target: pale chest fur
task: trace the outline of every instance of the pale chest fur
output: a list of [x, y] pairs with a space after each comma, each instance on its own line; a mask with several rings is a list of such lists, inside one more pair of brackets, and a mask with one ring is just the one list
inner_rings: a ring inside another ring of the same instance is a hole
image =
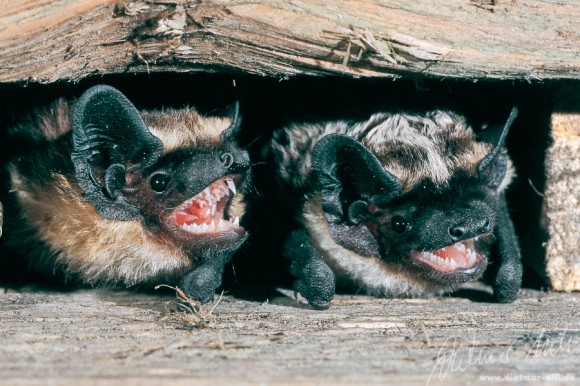
[[306, 202], [304, 208], [304, 223], [309, 232], [313, 245], [335, 273], [338, 281], [343, 280], [351, 281], [358, 287], [370, 295], [389, 297], [404, 296], [418, 296], [432, 289], [428, 282], [413, 274], [403, 270], [399, 266], [385, 262], [377, 256], [363, 257], [339, 245], [332, 239], [328, 227], [328, 223], [322, 209], [322, 197], [318, 195]]

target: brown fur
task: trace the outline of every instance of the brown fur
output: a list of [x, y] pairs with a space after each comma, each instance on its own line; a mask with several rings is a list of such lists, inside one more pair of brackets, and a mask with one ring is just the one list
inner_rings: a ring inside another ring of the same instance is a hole
[[160, 111], [148, 111], [142, 112], [142, 116], [146, 124], [154, 135], [162, 140], [164, 147], [164, 152], [167, 153], [178, 149], [194, 147], [198, 148], [203, 147], [211, 147], [220, 143], [220, 136], [224, 130], [228, 128], [231, 123], [231, 118], [211, 117], [202, 117], [192, 108], [185, 109], [167, 109]]
[[[13, 185], [28, 225], [36, 229], [36, 236], [49, 245], [54, 258], [54, 266], [66, 266], [68, 271], [81, 273], [82, 280], [90, 284], [120, 282], [130, 285], [148, 281], [154, 278], [167, 280], [176, 275], [182, 274], [193, 265], [190, 260], [178, 249], [169, 244], [154, 238], [139, 221], [113, 221], [104, 219], [96, 213], [92, 206], [82, 199], [80, 188], [73, 180], [61, 174], [55, 174], [51, 183], [44, 185], [37, 185], [20, 176], [17, 170], [11, 169]], [[39, 262], [41, 269], [47, 262]]]
[[[47, 172], [39, 173], [51, 176], [45, 181], [20, 170], [18, 160], [12, 162], [9, 168], [13, 191], [21, 210], [21, 219], [14, 221], [20, 229], [13, 234], [26, 237], [12, 240], [12, 245], [31, 245], [27, 252], [31, 267], [39, 271], [63, 269], [65, 275], [73, 274], [88, 284], [111, 284], [120, 283], [127, 286], [155, 282], [173, 282], [197, 264], [170, 240], [161, 239], [148, 230], [140, 220], [124, 221], [107, 220], [98, 215], [92, 205], [83, 200], [81, 189], [76, 182], [70, 158], [70, 141], [66, 137], [71, 127], [72, 105], [62, 99], [50, 108], [37, 114], [17, 131], [33, 136], [36, 142], [64, 143], [61, 148], [68, 149], [69, 154], [58, 154], [54, 147], [37, 152], [37, 168], [46, 168]], [[230, 118], [201, 117], [192, 107], [181, 110], [170, 109], [162, 111], [143, 112], [144, 121], [149, 125], [152, 133], [162, 140], [165, 152], [188, 147], [211, 147], [219, 143], [221, 133], [232, 123]], [[238, 193], [235, 199], [235, 215], [242, 216], [244, 209], [240, 204], [242, 193]], [[54, 165], [57, 158], [62, 166]]]

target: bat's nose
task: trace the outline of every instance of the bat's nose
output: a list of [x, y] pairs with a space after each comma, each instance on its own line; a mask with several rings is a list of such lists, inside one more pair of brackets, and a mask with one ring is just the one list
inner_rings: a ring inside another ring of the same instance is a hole
[[234, 157], [231, 153], [227, 152], [221, 155], [220, 159], [225, 167], [228, 168], [232, 165], [234, 161]]
[[454, 242], [471, 238], [484, 234], [491, 232], [492, 228], [490, 219], [487, 217], [483, 217], [481, 218], [467, 218], [455, 224], [451, 227], [448, 230], [449, 235]]
[[239, 152], [224, 152], [220, 157], [221, 162], [227, 170], [228, 173], [236, 173], [243, 172], [250, 168], [250, 162], [248, 154], [244, 150]]

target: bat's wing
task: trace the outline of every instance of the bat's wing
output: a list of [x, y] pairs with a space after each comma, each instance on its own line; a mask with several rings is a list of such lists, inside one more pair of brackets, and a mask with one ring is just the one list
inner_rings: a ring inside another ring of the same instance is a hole
[[[497, 210], [497, 223], [495, 231], [497, 242], [497, 266], [494, 267], [496, 274], [492, 284], [494, 291], [494, 299], [501, 303], [509, 303], [515, 301], [522, 279], [522, 271], [521, 254], [516, 234], [510, 217], [504, 192], [499, 192], [499, 204]], [[518, 108], [514, 107], [502, 129], [492, 152], [482, 160], [478, 168], [479, 179], [493, 189], [498, 189], [505, 178], [508, 160], [502, 152], [507, 134], [518, 114]]]
[[322, 257], [312, 245], [308, 234], [303, 230], [299, 230], [293, 232], [286, 244], [284, 255], [292, 260], [291, 269], [291, 273], [298, 278], [294, 283], [294, 291], [301, 294], [313, 308], [320, 310], [328, 309], [331, 301], [335, 293], [335, 276], [331, 269], [326, 263]]
[[521, 254], [517, 238], [512, 221], [509, 215], [506, 199], [504, 194], [501, 195], [501, 206], [498, 213], [497, 222], [495, 233], [497, 241], [497, 272], [492, 284], [494, 292], [494, 299], [500, 303], [510, 303], [515, 301], [522, 279], [522, 269]]

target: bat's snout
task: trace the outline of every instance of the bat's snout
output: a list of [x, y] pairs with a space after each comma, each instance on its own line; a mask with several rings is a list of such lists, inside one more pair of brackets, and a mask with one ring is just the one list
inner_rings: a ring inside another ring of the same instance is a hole
[[220, 157], [220, 160], [222, 164], [227, 171], [227, 174], [236, 174], [243, 173], [250, 169], [251, 165], [248, 153], [244, 151], [235, 151], [229, 152], [224, 152]]
[[485, 234], [492, 232], [492, 226], [490, 218], [486, 216], [479, 218], [465, 218], [449, 227], [448, 232], [449, 236], [453, 242], [459, 241], [476, 237]]

